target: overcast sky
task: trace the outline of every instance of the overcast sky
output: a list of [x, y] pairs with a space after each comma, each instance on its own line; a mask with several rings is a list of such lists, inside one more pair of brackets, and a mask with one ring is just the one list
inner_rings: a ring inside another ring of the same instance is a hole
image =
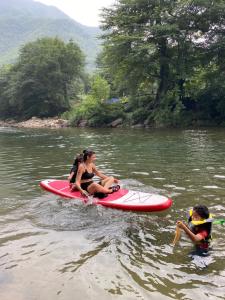
[[102, 7], [107, 7], [116, 2], [114, 1], [116, 0], [36, 0], [36, 1], [49, 5], [55, 6], [75, 20], [80, 23], [84, 25], [93, 26], [99, 26], [100, 22], [99, 14]]

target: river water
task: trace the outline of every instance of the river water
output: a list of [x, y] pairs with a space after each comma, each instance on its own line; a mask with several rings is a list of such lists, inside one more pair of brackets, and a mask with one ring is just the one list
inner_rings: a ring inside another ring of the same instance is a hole
[[[73, 299], [197, 299], [225, 299], [225, 226], [214, 224], [212, 248], [208, 257], [191, 256], [193, 246], [184, 234], [176, 246], [172, 248], [171, 243], [174, 237], [176, 220], [186, 219], [187, 211], [194, 205], [200, 203], [207, 205], [216, 218], [225, 218], [225, 129], [195, 130], [68, 129], [53, 130], [44, 129], [20, 129], [0, 128], [0, 282], [0, 300]], [[97, 154], [96, 166], [105, 173], [117, 176], [120, 180], [122, 187], [147, 192], [153, 192], [171, 197], [173, 201], [172, 207], [164, 212], [140, 213], [115, 210], [93, 205], [85, 205], [77, 200], [66, 200], [42, 190], [39, 186], [40, 181], [47, 178], [66, 179], [74, 156], [85, 148], [94, 149]]]

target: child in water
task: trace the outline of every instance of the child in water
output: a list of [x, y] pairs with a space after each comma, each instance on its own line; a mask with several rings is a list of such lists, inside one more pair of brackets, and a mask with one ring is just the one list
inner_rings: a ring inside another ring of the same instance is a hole
[[178, 221], [177, 224], [178, 227], [183, 230], [196, 246], [196, 250], [200, 251], [202, 254], [207, 253], [207, 252], [209, 248], [211, 238], [212, 222], [213, 221], [212, 216], [209, 212], [208, 208], [206, 206], [202, 205], [195, 205], [189, 212], [188, 226], [181, 221]]

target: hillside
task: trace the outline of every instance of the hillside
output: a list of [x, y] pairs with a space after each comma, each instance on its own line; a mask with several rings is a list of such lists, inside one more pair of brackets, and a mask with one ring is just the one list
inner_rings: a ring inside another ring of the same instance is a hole
[[34, 41], [38, 38], [46, 36], [52, 37], [56, 36], [63, 39], [65, 41], [72, 39], [79, 45], [86, 55], [87, 69], [94, 69], [95, 59], [100, 47], [97, 37], [100, 33], [100, 29], [96, 27], [91, 27], [85, 26], [75, 21], [62, 12], [58, 9], [52, 6], [48, 6], [32, 0], [6, 0], [0, 0], [0, 65], [13, 62], [15, 61], [21, 46], [30, 41]]

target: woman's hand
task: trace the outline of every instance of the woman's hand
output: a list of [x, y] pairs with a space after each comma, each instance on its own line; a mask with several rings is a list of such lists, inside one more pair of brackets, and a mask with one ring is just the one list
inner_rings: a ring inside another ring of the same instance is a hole
[[81, 190], [81, 194], [84, 196], [88, 197], [89, 195], [90, 194], [86, 191], [85, 190]]
[[75, 191], [77, 189], [76, 184], [72, 183], [70, 183], [70, 188], [71, 192]]

